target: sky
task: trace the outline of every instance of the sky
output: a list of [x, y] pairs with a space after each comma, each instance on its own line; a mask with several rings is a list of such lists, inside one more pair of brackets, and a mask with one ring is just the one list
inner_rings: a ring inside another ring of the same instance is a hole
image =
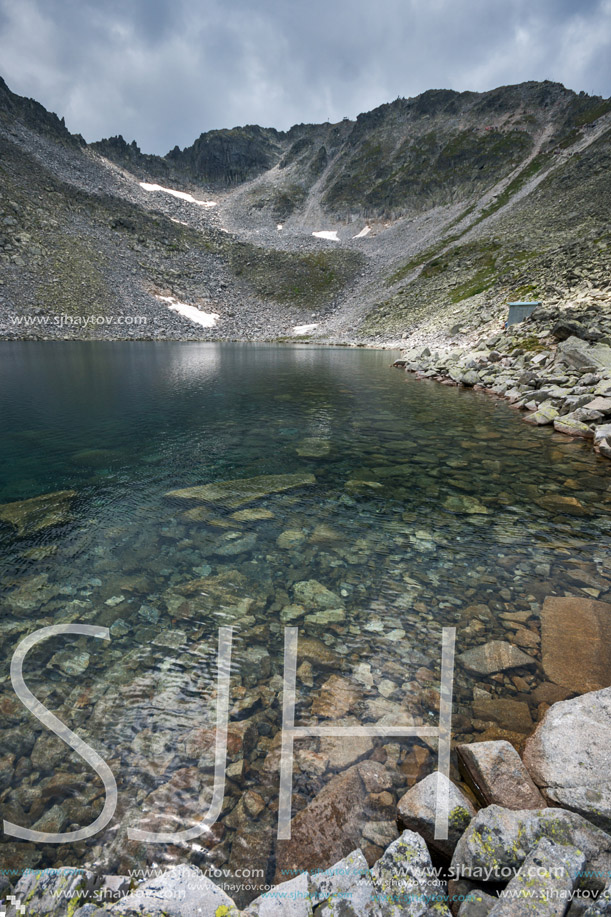
[[611, 93], [611, 0], [0, 0], [0, 74], [15, 93], [35, 98], [47, 108], [65, 117], [68, 128], [91, 141], [120, 133], [147, 152], [163, 154], [176, 145], [187, 146], [204, 131], [250, 123], [286, 130], [294, 123], [342, 120], [400, 96], [409, 97], [431, 88], [481, 91], [526, 80], [554, 79], [575, 90], [608, 97]]

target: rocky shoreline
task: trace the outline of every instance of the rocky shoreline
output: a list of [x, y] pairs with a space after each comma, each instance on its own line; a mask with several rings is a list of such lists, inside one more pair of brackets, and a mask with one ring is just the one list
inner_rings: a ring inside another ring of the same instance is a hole
[[393, 365], [415, 374], [419, 377], [470, 388], [506, 398], [513, 407], [525, 412], [525, 421], [536, 426], [552, 426], [556, 432], [593, 441], [593, 449], [602, 456], [611, 459], [611, 315], [603, 302], [591, 301], [581, 306], [564, 310], [539, 306], [528, 319], [491, 336], [473, 340], [465, 348], [453, 342], [449, 346], [435, 342], [408, 350]]
[[[272, 887], [241, 911], [227, 892], [195, 866], [177, 865], [139, 884], [129, 876], [104, 876], [85, 869], [30, 870], [11, 888], [5, 877], [3, 891], [8, 906], [7, 917], [17, 917], [23, 904], [31, 917], [137, 917], [332, 917], [451, 917], [511, 917], [532, 913], [546, 917], [600, 917], [611, 911], [611, 687], [553, 704], [528, 740], [522, 758], [507, 740], [487, 741], [456, 747], [460, 771], [454, 772], [448, 790], [448, 839], [435, 839], [436, 793], [446, 778], [433, 772], [404, 793], [396, 808], [396, 837], [372, 863], [358, 847], [326, 869], [285, 870], [291, 878]], [[369, 789], [384, 795], [384, 768], [369, 762], [356, 766]], [[324, 850], [325, 821], [319, 825]]]

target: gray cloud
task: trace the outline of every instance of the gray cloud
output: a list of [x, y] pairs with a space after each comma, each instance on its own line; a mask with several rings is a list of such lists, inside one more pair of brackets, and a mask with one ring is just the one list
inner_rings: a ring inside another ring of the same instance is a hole
[[284, 129], [300, 121], [340, 120], [400, 96], [411, 96], [430, 88], [482, 90], [530, 79], [555, 79], [574, 89], [608, 96], [611, 82], [611, 0], [376, 0], [186, 0], [0, 0], [0, 72], [14, 91], [40, 100], [46, 107], [65, 116], [69, 128], [91, 140], [118, 133], [137, 141], [145, 151], [164, 153], [175, 144], [188, 145], [204, 130], [255, 122]]

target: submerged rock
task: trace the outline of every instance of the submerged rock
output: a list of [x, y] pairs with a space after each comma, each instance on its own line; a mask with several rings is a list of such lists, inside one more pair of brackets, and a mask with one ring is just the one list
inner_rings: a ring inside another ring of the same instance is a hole
[[541, 614], [543, 667], [548, 679], [573, 691], [583, 693], [611, 686], [611, 604], [575, 596], [548, 596], [544, 601]]
[[278, 547], [284, 550], [292, 550], [300, 547], [305, 542], [306, 537], [302, 530], [286, 530], [279, 535], [276, 541]]
[[231, 514], [232, 519], [238, 522], [251, 522], [269, 520], [274, 518], [274, 514], [269, 510], [262, 508], [250, 507]]
[[13, 526], [19, 536], [24, 537], [35, 533], [49, 527], [67, 522], [70, 518], [69, 512], [72, 503], [77, 495], [76, 491], [68, 490], [55, 492], [24, 500], [0, 505], [0, 520]]
[[482, 675], [489, 675], [515, 668], [536, 665], [536, 660], [508, 642], [495, 640], [463, 652], [457, 657], [459, 662], [468, 670]]
[[453, 495], [446, 498], [443, 505], [447, 509], [454, 513], [461, 514], [474, 514], [489, 515], [489, 510], [474, 497], [463, 495]]
[[328, 589], [322, 584], [316, 580], [312, 580], [302, 581], [295, 584], [293, 590], [296, 603], [309, 607], [317, 607], [321, 609], [335, 609], [343, 607], [343, 600], [335, 593]]
[[164, 496], [172, 499], [187, 500], [218, 505], [227, 508], [235, 508], [273, 494], [296, 488], [315, 484], [316, 478], [311, 474], [280, 474], [276, 475], [265, 475], [248, 478], [223, 481], [171, 491]]
[[549, 710], [526, 745], [524, 756], [525, 763], [534, 780], [549, 800], [580, 814], [606, 831], [611, 833], [611, 687], [555, 704]]
[[589, 512], [577, 498], [559, 494], [550, 494], [538, 498], [535, 502], [540, 506], [548, 511], [564, 513], [569, 515], [582, 516], [588, 516]]
[[312, 715], [335, 719], [343, 716], [354, 708], [361, 696], [360, 691], [346, 679], [334, 674], [323, 684], [312, 702]]
[[335, 608], [333, 609], [325, 609], [306, 616], [305, 623], [317, 627], [325, 627], [330, 624], [342, 623], [346, 618], [346, 611], [342, 608]]
[[278, 882], [291, 873], [286, 870], [327, 869], [329, 864], [338, 861], [356, 848], [360, 840], [362, 819], [366, 796], [366, 791], [356, 764], [332, 778], [306, 807], [291, 820], [291, 840], [279, 840], [277, 846], [277, 877]]
[[253, 549], [257, 541], [257, 534], [251, 533], [242, 536], [238, 533], [230, 532], [223, 536], [215, 545], [211, 551], [212, 554], [224, 557], [231, 557], [246, 553], [250, 553]]
[[300, 441], [296, 448], [297, 454], [302, 457], [321, 458], [327, 456], [331, 449], [331, 444], [329, 440], [320, 438], [310, 437]]

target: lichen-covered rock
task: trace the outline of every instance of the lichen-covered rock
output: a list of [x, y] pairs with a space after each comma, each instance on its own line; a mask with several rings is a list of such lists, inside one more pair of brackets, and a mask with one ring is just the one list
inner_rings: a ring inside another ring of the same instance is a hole
[[238, 910], [230, 897], [194, 866], [181, 865], [172, 868], [162, 874], [139, 885], [136, 890], [108, 908], [109, 913], [117, 917], [221, 917], [238, 917]]
[[583, 816], [606, 831], [611, 833], [611, 687], [555, 704], [549, 709], [533, 735], [527, 742], [524, 754], [524, 761], [536, 784], [541, 788], [548, 799]]
[[[91, 893], [99, 883], [99, 878], [93, 873], [83, 869], [64, 868], [66, 869], [50, 869], [26, 873], [17, 883], [12, 894], [26, 909], [26, 913], [32, 917], [65, 917], [77, 908], [85, 896]], [[7, 911], [7, 917], [15, 917], [18, 912], [14, 903]]]
[[598, 877], [611, 874], [611, 837], [576, 813], [556, 808], [513, 811], [496, 805], [492, 805], [479, 811], [458, 843], [452, 861], [452, 871], [455, 876], [465, 875], [471, 879], [489, 882], [507, 880], [522, 864], [539, 839], [545, 836], [557, 844], [574, 846], [581, 850], [586, 858], [584, 887], [602, 888], [605, 881]]
[[488, 913], [490, 917], [523, 917], [524, 913], [535, 914], [539, 917], [562, 917], [566, 912], [567, 905], [585, 863], [585, 855], [575, 847], [558, 845], [546, 838], [541, 838], [526, 859], [519, 874], [512, 879], [499, 899]]
[[458, 762], [461, 770], [473, 790], [484, 805], [496, 804], [512, 809], [536, 809], [545, 807], [545, 801], [515, 749], [507, 740], [466, 743], [457, 747]]
[[552, 400], [541, 403], [535, 412], [524, 418], [528, 422], [537, 425], [547, 425], [553, 423], [555, 419], [559, 416], [559, 412], [555, 406]]
[[593, 432], [588, 424], [571, 414], [567, 414], [559, 417], [556, 417], [553, 422], [555, 431], [574, 436], [579, 436], [585, 438], [592, 438]]
[[309, 875], [310, 896], [314, 907], [319, 906], [315, 917], [336, 917], [340, 914], [344, 917], [381, 917], [376, 901], [376, 893], [366, 859], [361, 850], [357, 849], [326, 871]]
[[[416, 832], [422, 836], [430, 848], [447, 857], [451, 857], [456, 845], [475, 814], [475, 808], [465, 794], [442, 774], [437, 772], [427, 776], [413, 787], [400, 799], [397, 809], [397, 817], [400, 827]], [[440, 782], [446, 786], [445, 791], [448, 795], [448, 838], [444, 840], [435, 837], [435, 826], [438, 786]]]
[[446, 889], [440, 881], [432, 877], [432, 863], [425, 841], [416, 833], [406, 830], [386, 850], [370, 871], [377, 894], [377, 901], [382, 917], [451, 917], [446, 904]]

